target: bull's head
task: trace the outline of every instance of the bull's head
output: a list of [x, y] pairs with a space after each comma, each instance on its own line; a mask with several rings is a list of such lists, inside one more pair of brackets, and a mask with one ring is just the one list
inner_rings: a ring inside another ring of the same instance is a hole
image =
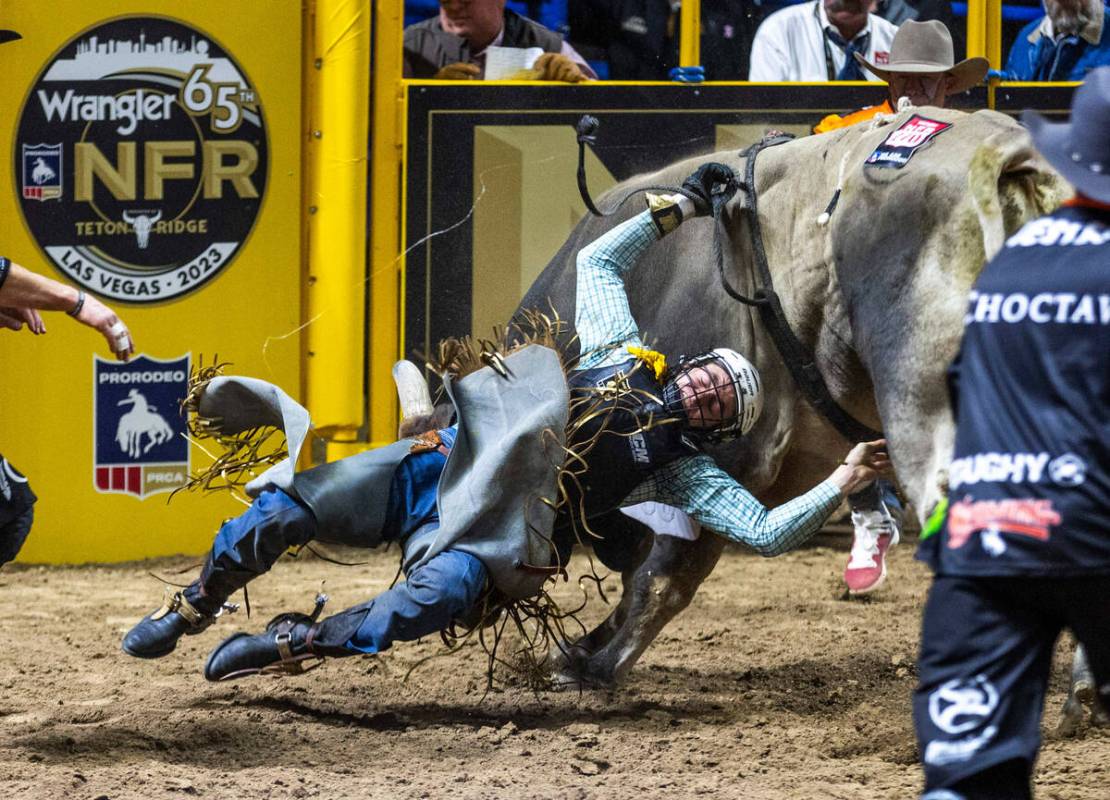
[[146, 249], [149, 244], [149, 236], [154, 223], [160, 220], [162, 215], [160, 209], [151, 215], [145, 214], [133, 214], [127, 211], [123, 212], [122, 219], [133, 227], [137, 240], [137, 244], [140, 249]]

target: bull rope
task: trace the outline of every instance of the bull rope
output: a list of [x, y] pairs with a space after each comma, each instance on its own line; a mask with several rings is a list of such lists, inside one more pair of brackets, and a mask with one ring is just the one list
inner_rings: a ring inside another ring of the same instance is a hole
[[[737, 185], [744, 193], [745, 201], [741, 208], [747, 219], [759, 285], [750, 298], [733, 288], [726, 275], [722, 242], [725, 232], [721, 215], [724, 204], [715, 204], [713, 211], [714, 223], [714, 253], [723, 290], [729, 297], [751, 307], [758, 308], [760, 316], [795, 383], [808, 401], [842, 437], [851, 442], [870, 441], [884, 437], [882, 433], [859, 421], [843, 408], [832, 395], [811, 352], [795, 335], [786, 316], [780, 299], [774, 288], [759, 223], [755, 174], [756, 157], [762, 150], [792, 140], [793, 136], [780, 134], [762, 139], [741, 152], [740, 156], [745, 159], [745, 176]], [[688, 192], [676, 187], [641, 187], [631, 191], [619, 200], [606, 212], [600, 211], [593, 202], [588, 190], [585, 169], [585, 146], [596, 143], [596, 132], [601, 123], [594, 117], [585, 114], [577, 123], [576, 129], [579, 152], [577, 177], [580, 194], [590, 212], [596, 216], [607, 217], [615, 213], [627, 200], [643, 191], [670, 191], [690, 196]]]

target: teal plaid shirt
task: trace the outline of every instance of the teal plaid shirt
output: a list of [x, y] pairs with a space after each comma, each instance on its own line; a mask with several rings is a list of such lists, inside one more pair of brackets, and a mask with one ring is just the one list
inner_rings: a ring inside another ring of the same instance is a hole
[[[842, 499], [839, 489], [826, 480], [808, 492], [770, 511], [703, 453], [679, 459], [654, 472], [623, 501], [627, 505], [652, 500], [677, 506], [703, 525], [766, 556], [778, 555], [800, 546], [816, 532]], [[624, 281], [644, 251], [661, 236], [648, 210], [616, 227], [580, 251], [577, 257], [576, 329], [584, 355], [578, 363], [579, 370], [619, 364], [629, 358], [626, 347], [643, 345], [625, 293]]]

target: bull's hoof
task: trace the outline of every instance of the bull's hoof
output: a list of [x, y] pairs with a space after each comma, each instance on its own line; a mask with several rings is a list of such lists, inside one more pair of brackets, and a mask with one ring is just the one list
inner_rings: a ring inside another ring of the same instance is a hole
[[611, 689], [616, 683], [611, 671], [598, 665], [587, 650], [579, 646], [572, 644], [554, 648], [548, 657], [547, 663], [551, 686], [555, 690]]
[[616, 684], [615, 680], [607, 676], [593, 674], [587, 671], [576, 671], [564, 670], [557, 673], [551, 673], [551, 688], [555, 691], [566, 691], [605, 690], [614, 688]]
[[1098, 703], [1093, 680], [1082, 679], [1075, 682], [1062, 710], [1062, 717], [1056, 731], [1059, 736], [1071, 737], [1079, 734], [1088, 718], [1091, 725], [1097, 727], [1110, 726], [1110, 716]]
[[1061, 719], [1056, 729], [1057, 736], [1065, 737], [1073, 737], [1081, 730], [1085, 716], [1084, 708], [1073, 693], [1067, 699], [1062, 709]]

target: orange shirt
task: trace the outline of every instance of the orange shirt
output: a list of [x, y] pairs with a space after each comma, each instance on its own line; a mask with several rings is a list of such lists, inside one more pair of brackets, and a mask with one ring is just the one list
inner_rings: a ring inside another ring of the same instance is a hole
[[888, 99], [881, 104], [863, 108], [842, 116], [834, 114], [826, 116], [813, 129], [813, 133], [818, 134], [850, 126], [868, 120], [881, 113], [886, 114], [894, 113]]

